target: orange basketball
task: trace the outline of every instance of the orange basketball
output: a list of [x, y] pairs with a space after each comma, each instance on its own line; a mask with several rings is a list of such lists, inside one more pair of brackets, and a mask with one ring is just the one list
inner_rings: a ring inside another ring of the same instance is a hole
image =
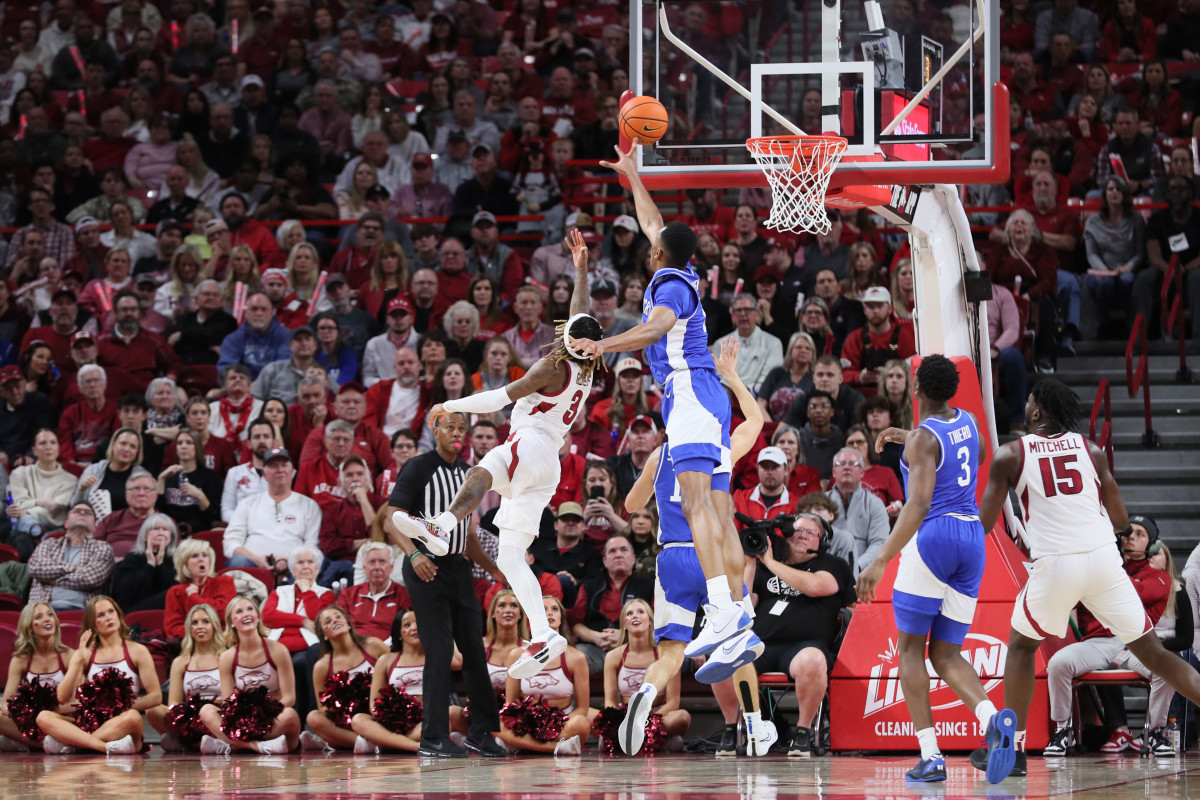
[[667, 110], [657, 99], [647, 96], [638, 96], [624, 105], [620, 112], [621, 132], [634, 143], [643, 144], [651, 144], [660, 140], [666, 133], [669, 121]]

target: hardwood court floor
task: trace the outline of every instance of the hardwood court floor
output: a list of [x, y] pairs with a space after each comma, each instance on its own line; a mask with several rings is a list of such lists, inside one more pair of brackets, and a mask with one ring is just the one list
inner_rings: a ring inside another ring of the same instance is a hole
[[947, 783], [906, 786], [903, 773], [916, 762], [912, 757], [830, 757], [801, 761], [774, 756], [761, 759], [724, 759], [695, 755], [670, 755], [644, 759], [606, 758], [592, 751], [577, 759], [520, 757], [499, 761], [426, 761], [415, 758], [338, 755], [204, 757], [154, 754], [140, 757], [66, 756], [0, 756], [0, 784], [5, 800], [133, 800], [137, 798], [168, 798], [172, 800], [386, 800], [397, 797], [450, 798], [511, 798], [515, 800], [707, 800], [759, 800], [867, 798], [987, 798], [991, 800], [1025, 798], [1200, 798], [1200, 756], [1164, 759], [1079, 757], [1048, 762], [1031, 757], [1029, 777], [991, 786], [961, 756], [949, 759]]

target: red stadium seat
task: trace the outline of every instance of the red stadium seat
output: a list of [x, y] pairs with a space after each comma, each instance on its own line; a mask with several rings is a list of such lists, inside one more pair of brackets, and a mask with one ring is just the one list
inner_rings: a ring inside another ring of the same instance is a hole
[[21, 597], [17, 595], [8, 593], [0, 593], [0, 610], [13, 611], [19, 612], [23, 609], [25, 604]]
[[60, 612], [60, 621], [61, 635], [63, 643], [72, 648], [78, 648], [81, 631], [81, 625], [79, 621], [73, 620], [70, 621], [62, 620], [62, 614], [67, 612]]
[[254, 577], [263, 582], [269, 592], [273, 591], [276, 585], [275, 574], [272, 570], [259, 567], [231, 567], [219, 570], [218, 574], [227, 574], [234, 571], [242, 571]]
[[14, 547], [4, 544], [0, 544], [0, 563], [20, 560], [20, 554]]
[[0, 655], [1, 663], [8, 664], [11, 660], [15, 647], [15, 642], [18, 634], [16, 624], [0, 623]]
[[164, 631], [165, 625], [165, 610], [154, 609], [132, 612], [126, 615], [126, 623], [132, 627], [135, 623], [148, 631]]

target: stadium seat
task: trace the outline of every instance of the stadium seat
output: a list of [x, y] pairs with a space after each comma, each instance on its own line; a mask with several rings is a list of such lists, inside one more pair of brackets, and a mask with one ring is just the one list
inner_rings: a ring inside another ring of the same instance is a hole
[[273, 570], [259, 567], [230, 567], [219, 570], [218, 574], [226, 574], [236, 571], [242, 571], [262, 582], [266, 587], [268, 592], [274, 591], [276, 585], [275, 574]]
[[25, 603], [23, 602], [22, 598], [17, 595], [8, 593], [0, 593], [0, 610], [20, 612], [24, 607]]
[[20, 560], [20, 554], [14, 547], [4, 544], [0, 544], [0, 563]]

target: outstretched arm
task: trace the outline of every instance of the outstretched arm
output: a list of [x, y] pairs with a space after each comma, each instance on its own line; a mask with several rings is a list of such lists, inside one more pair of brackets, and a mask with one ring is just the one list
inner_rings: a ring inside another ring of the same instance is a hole
[[440, 420], [448, 413], [470, 413], [483, 414], [498, 411], [519, 399], [563, 380], [562, 365], [553, 363], [545, 359], [541, 359], [523, 376], [507, 386], [485, 392], [477, 393], [441, 404], [434, 405], [430, 410], [428, 417], [429, 428], [436, 428]]
[[622, 152], [619, 145], [614, 147], [619, 157], [616, 162], [600, 161], [600, 166], [613, 170], [627, 178], [633, 196], [639, 224], [653, 246], [657, 241], [658, 234], [664, 225], [661, 214], [637, 172], [633, 144], [628, 152]]
[[596, 358], [601, 358], [606, 352], [634, 352], [643, 349], [660, 340], [673, 326], [678, 318], [674, 311], [664, 306], [655, 306], [646, 322], [637, 325], [624, 333], [598, 341], [579, 339], [574, 340], [576, 347]]
[[762, 410], [754, 396], [741, 380], [736, 371], [737, 357], [740, 345], [736, 337], [731, 337], [724, 340], [719, 354], [715, 361], [717, 372], [728, 384], [738, 401], [746, 421], [731, 434], [730, 441], [731, 458], [734, 464], [747, 454], [757, 440], [763, 426], [764, 419]]
[[625, 508], [628, 513], [643, 509], [654, 494], [654, 480], [657, 473], [658, 463], [661, 453], [661, 446], [652, 452], [644, 465], [641, 473], [627, 494], [625, 502]]
[[589, 255], [587, 246], [580, 231], [576, 227], [566, 236], [566, 243], [572, 254], [575, 268], [575, 282], [569, 312], [571, 316], [587, 313], [590, 307], [590, 295], [588, 283], [588, 277]]

